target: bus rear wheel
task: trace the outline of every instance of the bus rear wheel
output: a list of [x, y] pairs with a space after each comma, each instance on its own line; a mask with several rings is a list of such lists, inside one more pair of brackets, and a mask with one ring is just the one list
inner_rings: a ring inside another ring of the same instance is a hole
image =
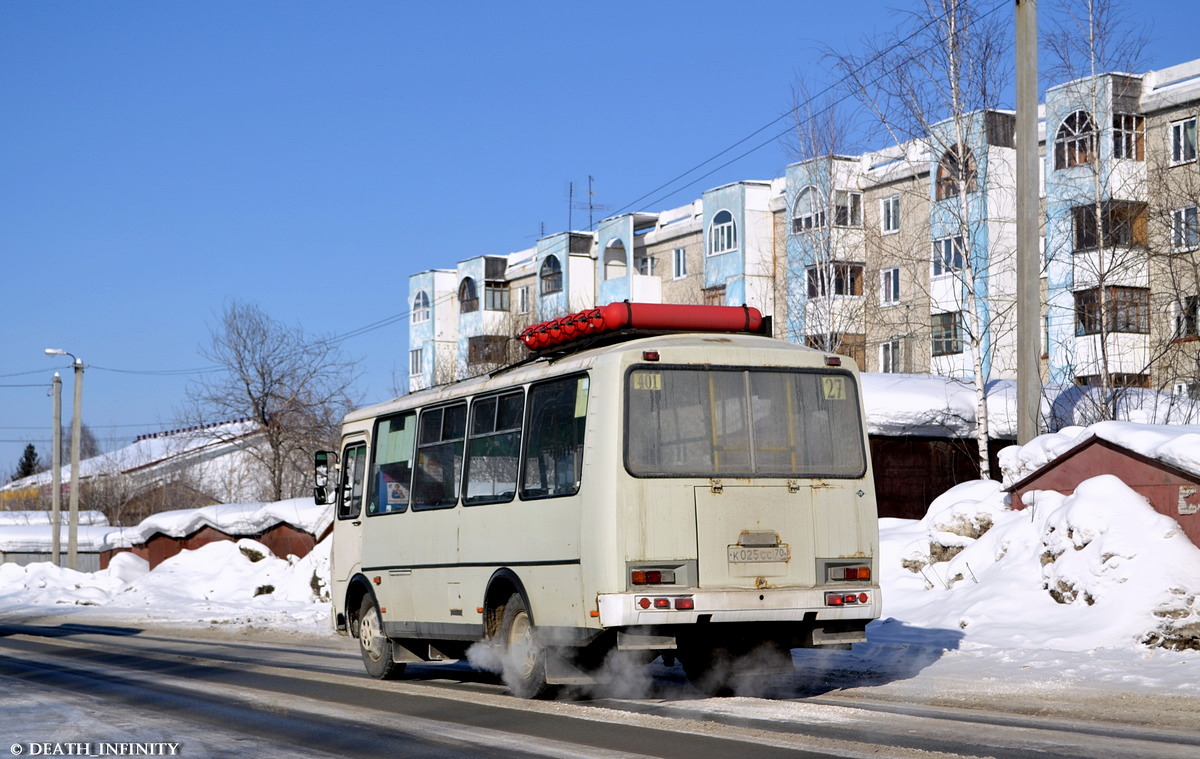
[[504, 605], [500, 633], [500, 641], [504, 655], [504, 680], [515, 696], [528, 699], [544, 697], [552, 691], [551, 686], [546, 682], [545, 652], [535, 640], [533, 620], [524, 600], [519, 594], [513, 594]]
[[405, 664], [393, 661], [394, 643], [383, 634], [381, 617], [374, 598], [369, 595], [364, 599], [360, 609], [358, 631], [359, 646], [365, 669], [373, 677], [379, 679], [396, 679], [404, 673]]

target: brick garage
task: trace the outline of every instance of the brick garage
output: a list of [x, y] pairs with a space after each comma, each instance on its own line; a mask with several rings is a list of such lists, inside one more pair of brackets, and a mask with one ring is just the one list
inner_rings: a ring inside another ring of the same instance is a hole
[[267, 546], [276, 556], [285, 557], [291, 554], [302, 557], [308, 554], [333, 528], [327, 528], [319, 537], [285, 523], [279, 523], [262, 532], [254, 534], [229, 534], [210, 526], [206, 526], [184, 537], [174, 537], [161, 533], [155, 533], [143, 542], [127, 548], [109, 549], [102, 552], [100, 558], [100, 568], [105, 570], [114, 554], [127, 551], [146, 559], [152, 569], [167, 559], [185, 550], [193, 550], [209, 543], [222, 540], [235, 541], [245, 538], [253, 539]]
[[1081, 482], [1102, 473], [1115, 475], [1146, 499], [1155, 510], [1177, 521], [1192, 542], [1200, 547], [1200, 476], [1159, 460], [1141, 454], [1098, 436], [1091, 436], [1058, 456], [1008, 488], [1013, 497], [1012, 504], [1015, 509], [1024, 508], [1022, 497], [1030, 491], [1047, 490], [1070, 496]]

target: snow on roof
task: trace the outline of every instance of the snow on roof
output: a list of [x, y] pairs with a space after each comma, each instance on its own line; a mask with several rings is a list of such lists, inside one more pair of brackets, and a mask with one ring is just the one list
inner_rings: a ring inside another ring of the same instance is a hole
[[[80, 478], [132, 472], [184, 456], [201, 452], [214, 453], [236, 447], [238, 440], [253, 432], [256, 426], [251, 422], [243, 420], [141, 436], [134, 443], [116, 450], [80, 461]], [[0, 486], [0, 490], [23, 490], [51, 485], [53, 473], [48, 470]], [[68, 463], [61, 468], [60, 475], [64, 483], [69, 480], [70, 468]]]
[[1154, 459], [1200, 477], [1200, 425], [1170, 425], [1115, 421], [1104, 421], [1087, 427], [1071, 426], [1056, 432], [1038, 436], [1025, 445], [1007, 447], [998, 453], [1005, 488], [1017, 483], [1092, 437], [1108, 441], [1148, 458]]
[[[52, 514], [49, 510], [12, 510], [10, 511], [0, 511], [0, 526], [15, 525], [50, 525]], [[78, 525], [97, 525], [101, 526], [109, 524], [107, 517], [101, 511], [89, 510], [79, 510], [78, 515]], [[60, 523], [66, 523], [70, 512], [64, 507], [60, 514]]]
[[[911, 374], [861, 373], [869, 435], [909, 435], [947, 437], [966, 437], [974, 434], [976, 413], [975, 387], [972, 379]], [[1116, 399], [1115, 418], [1131, 423], [1180, 425], [1200, 422], [1200, 403], [1184, 397], [1143, 389], [1123, 389]], [[1090, 424], [1102, 407], [1103, 391], [1099, 388], [1072, 386], [1056, 387], [1048, 386], [1043, 389], [1040, 413], [1054, 427]], [[1015, 439], [1017, 426], [1016, 381], [994, 380], [987, 383], [989, 438]]]
[[259, 534], [282, 522], [319, 537], [332, 521], [332, 506], [316, 505], [312, 497], [267, 503], [218, 504], [201, 508], [162, 512], [149, 516], [137, 526], [110, 530], [106, 539], [108, 548], [125, 548], [142, 543], [158, 532], [171, 537], [185, 537], [207, 526], [231, 535], [250, 535]]
[[[48, 522], [44, 524], [0, 524], [0, 552], [11, 553], [48, 553], [52, 548], [52, 528]], [[87, 553], [97, 553], [105, 549], [105, 537], [114, 529], [106, 523], [98, 525], [80, 524], [77, 529], [77, 546], [79, 551]], [[60, 548], [65, 553], [68, 545], [69, 529], [64, 516], [64, 521], [60, 529]]]
[[[897, 436], [902, 435], [948, 437], [966, 437], [972, 435], [975, 429], [976, 409], [975, 389], [972, 380], [926, 375], [862, 373], [863, 400], [866, 411], [869, 434]], [[1009, 381], [992, 381], [987, 385], [989, 434], [993, 438], [1013, 438], [1016, 431], [1016, 383]]]
[[[185, 537], [205, 527], [210, 527], [230, 535], [258, 535], [282, 522], [320, 538], [332, 521], [332, 506], [317, 506], [311, 498], [297, 498], [278, 502], [261, 503], [220, 504], [201, 508], [170, 511], [153, 514], [137, 526], [123, 528], [110, 526], [100, 512], [81, 512], [81, 514], [99, 514], [99, 520], [87, 523], [81, 520], [78, 534], [80, 550], [99, 551], [115, 548], [127, 548], [144, 542], [156, 533], [178, 538]], [[48, 552], [53, 540], [48, 519], [43, 523], [8, 523], [0, 520], [0, 552]], [[66, 546], [67, 514], [63, 512], [62, 545]], [[0, 512], [5, 515], [26, 512]]]

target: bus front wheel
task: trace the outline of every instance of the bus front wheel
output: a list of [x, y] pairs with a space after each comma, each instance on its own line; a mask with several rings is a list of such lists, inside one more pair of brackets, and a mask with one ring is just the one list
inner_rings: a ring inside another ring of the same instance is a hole
[[393, 679], [399, 677], [405, 669], [405, 664], [393, 661], [394, 643], [383, 634], [381, 617], [376, 602], [370, 594], [363, 601], [360, 609], [358, 631], [358, 637], [362, 659], [366, 670], [372, 677], [379, 679]]
[[547, 695], [551, 689], [546, 680], [545, 661], [545, 651], [536, 643], [532, 618], [523, 598], [518, 594], [513, 594], [506, 603], [503, 610], [500, 640], [504, 653], [504, 678], [515, 696], [522, 698], [538, 698]]

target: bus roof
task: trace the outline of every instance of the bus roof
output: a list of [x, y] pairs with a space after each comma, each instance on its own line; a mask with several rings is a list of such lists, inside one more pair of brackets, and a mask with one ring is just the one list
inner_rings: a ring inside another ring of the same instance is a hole
[[[344, 419], [345, 423], [366, 420], [385, 414], [536, 381], [587, 369], [608, 357], [653, 350], [689, 349], [703, 351], [705, 358], [704, 363], [742, 365], [762, 360], [745, 355], [746, 351], [768, 351], [790, 356], [779, 365], [816, 367], [839, 366], [856, 373], [857, 368], [851, 359], [769, 337], [740, 333], [673, 333], [635, 338], [573, 353], [562, 357], [546, 356], [477, 376], [425, 389], [351, 411]], [[723, 357], [713, 351], [730, 351], [744, 355]], [[670, 356], [663, 356], [663, 363], [674, 363]], [[688, 363], [697, 363], [694, 358], [689, 358]]]

